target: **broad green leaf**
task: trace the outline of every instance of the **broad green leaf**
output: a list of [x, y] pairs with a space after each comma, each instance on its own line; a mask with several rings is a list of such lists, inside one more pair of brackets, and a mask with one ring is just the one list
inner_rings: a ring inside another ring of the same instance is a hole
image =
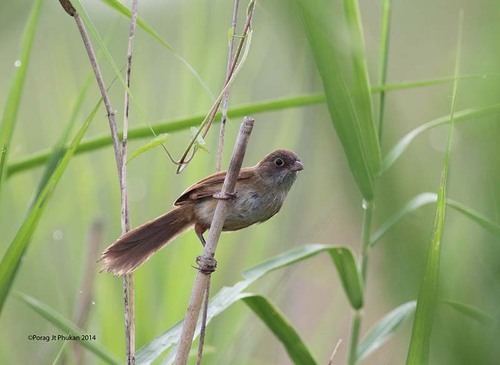
[[86, 334], [86, 331], [81, 329], [70, 320], [65, 317], [60, 313], [46, 304], [24, 293], [16, 292], [16, 297], [26, 304], [37, 313], [56, 327], [62, 331], [60, 334], [78, 336], [79, 340], [78, 341], [81, 345], [89, 350], [107, 364], [118, 364], [122, 363], [111, 354], [102, 346], [98, 340], [94, 340], [90, 341], [81, 339], [82, 334]]
[[306, 33], [318, 71], [322, 79], [327, 105], [332, 121], [342, 145], [353, 176], [364, 198], [369, 201], [373, 198], [374, 184], [380, 170], [381, 161], [380, 150], [372, 112], [372, 105], [368, 80], [361, 25], [357, 0], [344, 0], [344, 16], [334, 8], [334, 3], [326, 0], [296, 0], [299, 6], [299, 10], [304, 24]]
[[477, 308], [467, 304], [459, 302], [448, 300], [443, 301], [454, 309], [472, 319], [488, 327], [493, 325], [494, 319], [492, 316]]
[[[370, 245], [375, 245], [380, 239], [384, 235], [396, 224], [407, 215], [415, 211], [421, 207], [428, 204], [437, 202], [437, 194], [433, 193], [422, 193], [413, 198], [407, 203], [397, 212], [386, 220], [370, 238]], [[500, 235], [500, 224], [493, 222], [476, 211], [452, 199], [447, 199], [446, 202], [447, 206], [451, 207], [488, 230], [494, 234]]]
[[[74, 138], [50, 176], [46, 178], [46, 183], [43, 187], [40, 192], [36, 194], [36, 199], [31, 205], [28, 211], [25, 219], [13, 240], [10, 244], [0, 263], [0, 313], [2, 309], [16, 275], [19, 269], [23, 255], [24, 255], [29, 244], [30, 240], [57, 185], [77, 147], [92, 121], [100, 105], [100, 101], [95, 107]], [[54, 153], [58, 154], [61, 152], [56, 150]]]
[[388, 313], [373, 326], [368, 332], [364, 339], [359, 344], [357, 351], [356, 361], [359, 362], [370, 355], [379, 348], [391, 338], [402, 324], [414, 313], [416, 306], [416, 301], [411, 301], [401, 305]]
[[307, 346], [302, 340], [293, 326], [287, 319], [269, 300], [262, 296], [255, 295], [253, 296], [248, 296], [243, 298], [243, 300], [274, 334], [281, 342], [285, 348], [293, 364], [300, 365], [308, 364], [313, 365], [317, 363]]
[[[252, 295], [244, 292], [248, 286], [268, 273], [306, 259], [322, 252], [328, 252], [332, 257], [337, 256], [336, 260], [341, 264], [336, 268], [341, 276], [341, 280], [344, 286], [352, 284], [353, 288], [345, 288], [348, 293], [349, 300], [355, 303], [362, 302], [362, 294], [359, 275], [356, 269], [357, 266], [351, 250], [345, 247], [332, 245], [310, 244], [293, 249], [268, 260], [250, 269], [246, 270], [242, 273], [244, 280], [237, 282], [234, 286], [222, 288], [210, 301], [207, 319], [208, 324], [213, 318], [221, 313], [234, 303], [250, 295]], [[164, 352], [168, 350], [171, 350], [161, 364], [171, 364], [175, 357], [175, 347], [179, 339], [182, 327], [182, 321], [146, 345], [137, 352], [136, 364], [150, 364]], [[199, 334], [199, 325], [195, 333], [195, 339]], [[354, 279], [350, 276], [358, 276], [358, 279]]]
[[[458, 79], [457, 77], [453, 85], [450, 117], [451, 121], [442, 169], [437, 201], [432, 233], [428, 249], [426, 265], [418, 295], [417, 306], [414, 319], [411, 338], [407, 358], [406, 365], [425, 365], [429, 363], [430, 345], [430, 341], [434, 320], [434, 313], [436, 305], [438, 293], [440, 258], [446, 211], [447, 190], [448, 180], [450, 154], [453, 135], [454, 119], [454, 115], [458, 89]], [[460, 11], [459, 34], [457, 44], [457, 51], [455, 69], [455, 76], [459, 75], [460, 65], [462, 35], [463, 23], [463, 12]]]
[[164, 133], [157, 136], [148, 143], [142, 146], [135, 151], [134, 152], [128, 159], [127, 163], [128, 163], [141, 154], [160, 145], [161, 145], [168, 139], [169, 135], [168, 133]]
[[10, 147], [10, 143], [15, 127], [23, 90], [32, 48], [33, 42], [41, 8], [41, 0], [36, 0], [33, 5], [31, 12], [27, 21], [23, 36], [20, 44], [22, 48], [20, 56], [13, 64], [16, 68], [15, 74], [9, 91], [0, 122], [0, 144], [1, 148], [0, 163], [0, 197], [1, 195], [3, 182], [6, 176], [8, 154]]
[[[137, 19], [137, 24], [145, 31], [160, 43], [164, 47], [168, 50], [180, 61], [184, 64], [195, 77], [210, 96], [215, 97], [211, 91], [208, 86], [197, 71], [194, 68], [191, 64], [176, 52], [170, 44], [163, 38], [144, 20], [138, 16]], [[100, 0], [104, 3], [115, 10], [122, 15], [123, 15], [130, 19], [131, 17], [131, 10], [122, 3], [116, 0]]]

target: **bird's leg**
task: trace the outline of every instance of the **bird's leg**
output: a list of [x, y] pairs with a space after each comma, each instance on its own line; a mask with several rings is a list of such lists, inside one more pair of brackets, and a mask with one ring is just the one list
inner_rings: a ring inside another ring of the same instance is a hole
[[[217, 261], [212, 257], [206, 257], [202, 255], [196, 257], [196, 262], [198, 266], [196, 269], [203, 273], [207, 275], [213, 273], [216, 269], [217, 265]], [[195, 232], [203, 246], [205, 247], [206, 243], [205, 238], [204, 240], [203, 233], [207, 230], [198, 225], [195, 225]]]
[[203, 233], [199, 232], [197, 232], [195, 231], [200, 241], [204, 248], [206, 244], [206, 242], [203, 236]]

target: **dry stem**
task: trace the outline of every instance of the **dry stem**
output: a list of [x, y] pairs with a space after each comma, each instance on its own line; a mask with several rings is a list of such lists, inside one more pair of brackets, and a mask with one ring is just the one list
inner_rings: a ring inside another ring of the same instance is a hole
[[[227, 119], [227, 113], [229, 101], [229, 97], [230, 89], [228, 88], [224, 94], [222, 105], [222, 113], [220, 129], [216, 165], [216, 170], [217, 172], [221, 171], [222, 165], [222, 161], [225, 133], [225, 127]], [[199, 341], [197, 361], [197, 365], [201, 365], [203, 353], [205, 335], [206, 333], [206, 324], [210, 292], [210, 277], [209, 279], [203, 301], [203, 310], [201, 327]], [[229, 44], [226, 75], [226, 84], [229, 80], [230, 76], [230, 70], [233, 58], [234, 39], [234, 35], [236, 31], [237, 19], [239, 4], [239, 0], [234, 0], [232, 23], [231, 22], [232, 30], [232, 36]]]
[[[129, 104], [129, 94], [131, 79], [130, 77], [131, 73], [132, 53], [137, 20], [138, 4], [138, 0], [134, 0], [132, 4], [131, 19], [129, 30], [129, 38], [127, 50], [127, 61], [125, 79], [127, 89], [125, 90], [124, 103], [123, 138], [122, 139], [122, 157], [119, 176], [120, 176], [121, 202], [121, 225], [122, 235], [130, 230], [130, 218], [128, 204], [128, 199], [126, 178], [127, 172], [126, 168], [127, 156], [128, 130]], [[127, 365], [135, 364], [135, 318], [134, 285], [134, 279], [133, 272], [123, 277], [123, 293], [125, 325]]]
[[[129, 230], [130, 226], [127, 200], [126, 177], [126, 162], [128, 121], [129, 97], [128, 92], [125, 93], [125, 109], [123, 139], [123, 151], [120, 147], [116, 123], [115, 112], [111, 105], [111, 103], [97, 60], [89, 35], [82, 19], [69, 0], [60, 0], [61, 5], [68, 14], [74, 18], [81, 35], [86, 50], [98, 85], [105, 105], [112, 138], [118, 175], [120, 184], [121, 198], [121, 212], [122, 234]], [[134, 312], [133, 283], [133, 276], [130, 275], [123, 278], [124, 306], [126, 341], [127, 364], [135, 364], [135, 335]], [[137, 14], [137, 0], [134, 0], [132, 11], [127, 59], [127, 71], [126, 75], [127, 85], [127, 89], [130, 85], [130, 76], [132, 52], [132, 48], [136, 24]]]
[[[185, 365], [187, 362], [196, 326], [199, 316], [200, 308], [210, 275], [198, 271], [196, 279], [194, 284], [190, 301], [184, 321], [181, 336], [175, 361], [175, 365]], [[221, 195], [229, 195], [233, 193], [249, 139], [253, 127], [254, 119], [245, 117], [240, 129], [231, 160], [222, 188]], [[230, 201], [222, 199], [218, 201], [205, 247], [201, 258], [201, 262], [213, 260], [218, 241], [222, 230]]]

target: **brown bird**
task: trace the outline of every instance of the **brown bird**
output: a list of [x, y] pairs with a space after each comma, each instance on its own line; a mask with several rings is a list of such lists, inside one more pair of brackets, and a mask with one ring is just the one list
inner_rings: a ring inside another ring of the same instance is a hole
[[[226, 175], [226, 170], [211, 175], [190, 186], [174, 203], [174, 209], [153, 220], [142, 225], [128, 232], [122, 236], [105, 250], [99, 260], [104, 262], [104, 267], [102, 271], [111, 272], [116, 275], [124, 275], [131, 272], [146, 261], [158, 250], [164, 246], [185, 230], [194, 225], [194, 229], [204, 246], [203, 233], [210, 228], [217, 201], [214, 195], [220, 192]], [[235, 231], [268, 220], [279, 211], [288, 192], [296, 179], [296, 173], [303, 169], [303, 165], [295, 153], [285, 150], [277, 150], [265, 156], [256, 166], [241, 169], [236, 182], [235, 194], [231, 201], [222, 231]]]

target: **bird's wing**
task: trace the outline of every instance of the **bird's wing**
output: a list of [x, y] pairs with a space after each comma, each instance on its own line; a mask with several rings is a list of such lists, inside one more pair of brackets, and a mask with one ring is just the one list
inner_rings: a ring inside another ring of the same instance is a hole
[[[190, 201], [211, 197], [215, 194], [221, 191], [224, 180], [226, 176], [226, 170], [221, 172], [215, 173], [199, 181], [191, 186], [174, 202], [174, 206], [182, 205]], [[251, 177], [255, 174], [254, 170], [251, 168], [242, 168], [238, 177], [238, 181], [245, 180]]]

